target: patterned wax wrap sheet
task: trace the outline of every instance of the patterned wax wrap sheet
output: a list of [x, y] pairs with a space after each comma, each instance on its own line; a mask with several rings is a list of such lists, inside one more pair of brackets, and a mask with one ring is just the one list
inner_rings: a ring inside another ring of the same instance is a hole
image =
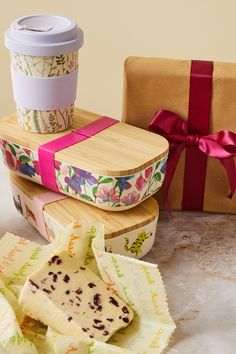
[[[165, 290], [157, 265], [110, 253], [104, 251], [105, 242], [103, 225], [95, 223], [87, 225], [69, 225], [56, 237], [55, 241], [48, 245], [41, 245], [8, 233], [0, 241], [0, 344], [8, 353], [29, 354], [37, 353], [60, 354], [70, 353], [91, 354], [133, 353], [142, 354], [161, 353], [168, 343], [169, 338], [175, 329], [175, 325], [169, 313]], [[110, 339], [109, 343], [104, 343], [94, 340], [82, 342], [71, 336], [65, 336], [22, 314], [17, 302], [19, 292], [27, 277], [41, 265], [54, 253], [65, 250], [71, 254], [78, 257], [83, 264], [101, 276], [111, 289], [135, 311], [135, 318], [128, 327], [119, 331]]]

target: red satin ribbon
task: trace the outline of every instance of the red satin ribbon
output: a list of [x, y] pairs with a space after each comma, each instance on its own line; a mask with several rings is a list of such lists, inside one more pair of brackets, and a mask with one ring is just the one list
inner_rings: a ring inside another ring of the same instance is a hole
[[209, 129], [212, 86], [212, 62], [192, 61], [191, 70], [189, 108], [189, 115], [187, 123], [179, 116], [171, 111], [161, 110], [155, 115], [149, 126], [149, 130], [165, 137], [170, 142], [170, 151], [164, 184], [164, 199], [165, 207], [169, 210], [168, 194], [172, 179], [174, 175], [181, 152], [186, 148], [186, 153], [182, 207], [183, 210], [203, 210], [207, 159], [208, 156], [219, 159], [226, 171], [230, 188], [229, 198], [233, 197], [236, 187], [236, 170], [233, 157], [236, 156], [236, 135], [232, 132], [224, 130], [207, 136]]

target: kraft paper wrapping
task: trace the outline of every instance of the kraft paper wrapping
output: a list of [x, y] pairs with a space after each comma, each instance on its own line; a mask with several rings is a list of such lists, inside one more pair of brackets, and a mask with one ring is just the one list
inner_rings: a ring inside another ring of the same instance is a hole
[[[184, 120], [187, 120], [188, 114], [190, 71], [191, 60], [180, 60], [153, 58], [131, 57], [125, 61], [124, 84], [123, 121], [141, 128], [147, 129], [149, 124], [155, 113], [161, 109], [171, 110], [181, 116]], [[215, 62], [213, 74], [213, 89], [210, 133], [217, 132], [221, 130], [228, 130], [236, 132], [236, 63], [229, 63]], [[227, 197], [229, 190], [226, 174], [222, 166], [216, 159], [208, 158], [207, 170], [203, 211], [236, 213], [236, 193], [231, 200]], [[173, 209], [181, 210], [183, 186], [183, 182], [185, 159], [185, 153], [183, 152], [180, 158], [171, 186], [169, 193], [170, 206]], [[161, 190], [157, 195], [157, 199], [161, 200]]]
[[[139, 354], [160, 353], [167, 345], [169, 339], [175, 328], [175, 324], [170, 316], [164, 287], [161, 276], [156, 265], [123, 256], [105, 252], [104, 247], [105, 243], [103, 225], [95, 223], [88, 225], [69, 225], [57, 237], [54, 242], [48, 245], [41, 245], [8, 233], [0, 241], [0, 346], [5, 349], [6, 353], [31, 354], [35, 353], [44, 354], [63, 354], [71, 352], [83, 354], [110, 354], [114, 353], [123, 354], [135, 353]], [[42, 264], [54, 253], [64, 250], [76, 256], [88, 267], [98, 274], [135, 312], [135, 317], [133, 321], [128, 327], [117, 332], [111, 339], [109, 343], [103, 343], [95, 340], [85, 341], [79, 341], [75, 337], [63, 335], [24, 315], [18, 305], [17, 300], [20, 290], [28, 276]]]

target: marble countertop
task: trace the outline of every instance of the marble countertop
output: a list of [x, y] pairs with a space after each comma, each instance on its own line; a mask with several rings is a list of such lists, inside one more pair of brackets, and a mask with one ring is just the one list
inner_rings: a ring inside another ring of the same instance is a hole
[[[173, 212], [173, 219], [162, 211], [159, 221], [156, 240], [153, 248], [144, 259], [158, 264], [165, 284], [169, 302], [170, 311], [177, 325], [177, 329], [170, 342], [165, 354], [236, 354], [236, 215], [222, 215], [203, 213]], [[3, 165], [1, 160], [0, 165], [0, 238], [7, 231], [30, 239], [43, 244], [44, 241], [37, 231], [20, 216], [15, 209], [12, 201], [7, 170]]]

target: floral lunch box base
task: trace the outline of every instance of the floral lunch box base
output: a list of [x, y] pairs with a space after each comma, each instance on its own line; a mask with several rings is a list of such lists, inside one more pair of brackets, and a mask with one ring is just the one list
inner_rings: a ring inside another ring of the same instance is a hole
[[[163, 182], [166, 166], [166, 162], [167, 158], [164, 158], [148, 167], [142, 171], [136, 174], [125, 176], [103, 176], [86, 171], [59, 161], [55, 161], [55, 172], [57, 184], [60, 192], [97, 206], [102, 209], [107, 210], [123, 210], [131, 208], [135, 206], [159, 190]], [[28, 149], [2, 139], [1, 145], [4, 161], [8, 168], [33, 181], [41, 184], [37, 152]]]

